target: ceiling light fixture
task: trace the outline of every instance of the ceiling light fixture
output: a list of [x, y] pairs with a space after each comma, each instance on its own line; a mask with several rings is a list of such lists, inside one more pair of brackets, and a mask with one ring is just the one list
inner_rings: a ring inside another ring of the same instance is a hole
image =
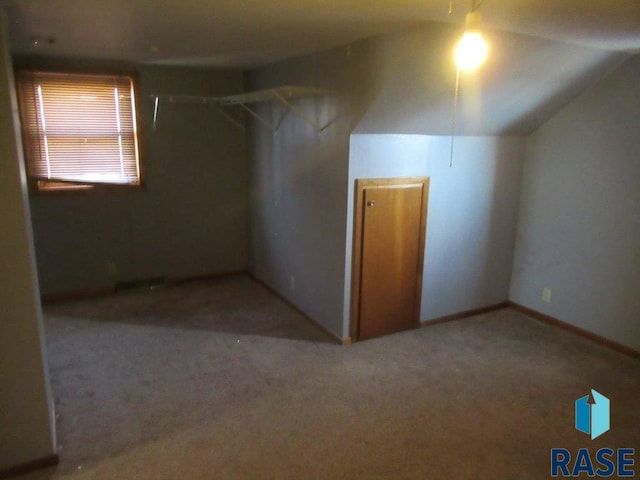
[[[475, 70], [485, 62], [488, 52], [488, 47], [482, 36], [481, 25], [482, 27], [482, 15], [477, 11], [484, 0], [472, 0], [471, 11], [466, 15], [465, 22], [465, 32], [455, 47], [454, 56], [455, 62], [457, 67], [453, 108], [452, 126], [450, 156], [450, 167], [452, 167], [453, 161], [454, 138], [455, 136], [457, 111], [461, 71], [467, 72], [471, 72]], [[451, 14], [453, 9], [453, 0], [450, 0], [449, 7], [449, 14]]]
[[486, 59], [488, 52], [488, 47], [482, 36], [481, 26], [482, 22], [481, 12], [475, 11], [479, 6], [474, 3], [473, 10], [466, 15], [465, 32], [455, 48], [455, 61], [458, 68], [464, 71], [472, 71], [478, 68]]

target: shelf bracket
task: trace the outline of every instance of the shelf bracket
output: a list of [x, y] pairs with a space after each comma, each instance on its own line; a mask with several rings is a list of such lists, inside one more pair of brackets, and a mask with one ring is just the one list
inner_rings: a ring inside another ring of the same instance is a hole
[[212, 107], [220, 114], [240, 129], [245, 130], [245, 125], [230, 114], [223, 110], [218, 104], [214, 103], [208, 103], [208, 105]]
[[292, 111], [296, 115], [301, 119], [314, 128], [315, 131], [320, 135], [324, 129], [318, 124], [313, 120], [311, 119], [298, 108], [293, 105], [292, 103], [287, 100], [278, 92], [274, 90], [273, 95], [277, 99]]
[[271, 123], [264, 119], [250, 108], [248, 107], [243, 103], [238, 103], [242, 108], [259, 121], [266, 126], [275, 134], [277, 134], [277, 130], [273, 127]]
[[289, 112], [289, 109], [281, 107], [282, 112], [279, 119], [277, 124], [275, 128], [276, 133], [278, 133], [282, 124], [287, 116]]

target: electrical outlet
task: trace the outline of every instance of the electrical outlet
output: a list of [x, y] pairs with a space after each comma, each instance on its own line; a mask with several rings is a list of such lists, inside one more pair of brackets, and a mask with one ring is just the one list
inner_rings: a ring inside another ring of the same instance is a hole
[[292, 275], [290, 275], [289, 282], [289, 289], [291, 292], [295, 291], [295, 285], [296, 281], [294, 276]]
[[552, 302], [551, 301], [551, 289], [547, 287], [544, 287], [542, 291], [542, 298], [543, 302], [548, 303]]

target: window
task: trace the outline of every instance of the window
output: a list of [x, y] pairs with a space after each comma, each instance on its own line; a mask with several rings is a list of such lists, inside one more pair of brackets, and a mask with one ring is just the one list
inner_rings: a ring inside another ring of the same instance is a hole
[[39, 72], [21, 72], [18, 76], [18, 90], [21, 108], [23, 140], [29, 177], [37, 186], [38, 190], [53, 190], [86, 189], [101, 185], [140, 185], [140, 168], [137, 135], [134, 87], [132, 77], [116, 75], [93, 75]]

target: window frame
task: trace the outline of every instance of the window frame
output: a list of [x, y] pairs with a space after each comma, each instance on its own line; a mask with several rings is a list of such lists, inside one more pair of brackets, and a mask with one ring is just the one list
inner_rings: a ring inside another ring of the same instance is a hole
[[[102, 69], [65, 67], [61, 68], [51, 67], [30, 66], [18, 68], [14, 71], [16, 90], [18, 100], [21, 135], [28, 191], [30, 195], [46, 196], [71, 195], [87, 195], [120, 192], [142, 191], [146, 190], [146, 175], [144, 157], [142, 122], [143, 118], [140, 103], [139, 73], [135, 70], [129, 69]], [[69, 188], [42, 188], [39, 184], [41, 179], [33, 177], [30, 172], [30, 160], [28, 156], [28, 135], [25, 126], [27, 124], [23, 102], [20, 92], [20, 83], [24, 77], [36, 73], [57, 74], [66, 75], [125, 76], [131, 80], [134, 97], [133, 105], [135, 110], [136, 132], [138, 159], [138, 184], [98, 183], [82, 183], [69, 181]]]

